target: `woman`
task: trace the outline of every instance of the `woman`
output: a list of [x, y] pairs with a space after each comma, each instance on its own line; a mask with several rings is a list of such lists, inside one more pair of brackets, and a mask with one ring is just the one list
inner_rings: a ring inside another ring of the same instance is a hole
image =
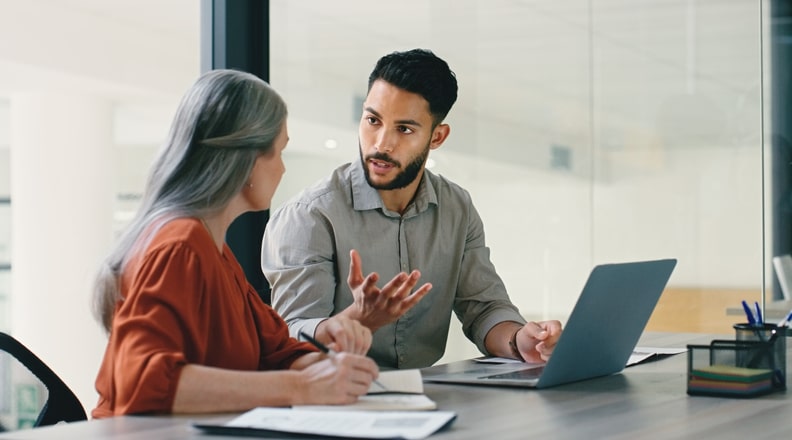
[[245, 72], [218, 70], [203, 74], [184, 97], [177, 111], [166, 144], [153, 166], [140, 210], [101, 269], [95, 293], [95, 312], [109, 334], [108, 346], [96, 380], [99, 402], [91, 414], [95, 417], [134, 413], [183, 413], [239, 411], [258, 406], [286, 406], [296, 404], [350, 403], [365, 393], [378, 372], [375, 362], [364, 356], [371, 342], [371, 333], [356, 321], [348, 320], [335, 327], [333, 348], [341, 353], [329, 357], [290, 337], [285, 322], [259, 298], [224, 240], [229, 224], [243, 212], [267, 209], [284, 170], [281, 154], [287, 143], [286, 106], [280, 97], [267, 83]]

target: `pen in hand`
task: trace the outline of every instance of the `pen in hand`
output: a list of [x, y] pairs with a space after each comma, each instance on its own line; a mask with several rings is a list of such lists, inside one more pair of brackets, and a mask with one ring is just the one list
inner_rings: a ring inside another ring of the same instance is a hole
[[[337, 352], [329, 348], [317, 340], [305, 333], [301, 331], [300, 336], [313, 345], [322, 352], [330, 356], [337, 354]], [[387, 391], [387, 388], [381, 383], [378, 380], [374, 379], [373, 382], [384, 391]]]

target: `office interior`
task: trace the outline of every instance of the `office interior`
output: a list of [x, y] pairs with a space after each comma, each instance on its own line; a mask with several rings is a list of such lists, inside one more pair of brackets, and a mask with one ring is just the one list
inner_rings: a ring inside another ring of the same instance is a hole
[[[789, 154], [784, 131], [784, 29], [789, 16], [783, 1], [707, 0], [489, 0], [409, 0], [388, 3], [351, 0], [269, 0], [270, 81], [288, 102], [290, 141], [284, 154], [287, 171], [273, 201], [272, 209], [342, 163], [357, 160], [357, 127], [369, 73], [380, 56], [392, 51], [424, 46], [448, 61], [460, 81], [459, 99], [447, 119], [452, 133], [442, 148], [430, 154], [428, 167], [468, 189], [483, 220], [492, 258], [515, 303], [527, 319], [566, 319], [592, 267], [597, 264], [672, 257], [680, 260], [647, 329], [729, 334], [737, 317], [725, 313], [743, 299], [764, 304], [783, 298], [771, 258], [790, 252]], [[106, 339], [90, 312], [91, 284], [96, 267], [138, 205], [148, 167], [167, 132], [178, 99], [201, 72], [201, 2], [193, 0], [33, 0], [0, 2], [0, 330], [13, 334], [41, 356], [70, 385], [88, 410], [96, 404], [93, 383]], [[478, 355], [454, 322], [444, 362]], [[0, 414], [15, 410], [12, 386], [0, 393]]]

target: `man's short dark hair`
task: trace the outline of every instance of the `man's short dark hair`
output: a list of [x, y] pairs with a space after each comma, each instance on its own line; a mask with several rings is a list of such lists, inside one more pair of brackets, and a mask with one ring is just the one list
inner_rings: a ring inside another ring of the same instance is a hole
[[368, 87], [369, 91], [376, 80], [381, 79], [403, 90], [420, 95], [429, 103], [429, 110], [433, 116], [435, 126], [444, 120], [457, 98], [458, 87], [455, 75], [450, 69], [447, 63], [429, 50], [423, 49], [414, 49], [403, 52], [394, 52], [380, 58], [369, 77]]

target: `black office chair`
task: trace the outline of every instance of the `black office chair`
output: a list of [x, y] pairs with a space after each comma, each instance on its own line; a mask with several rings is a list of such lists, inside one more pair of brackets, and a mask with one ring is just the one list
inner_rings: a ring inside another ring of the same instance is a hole
[[10, 335], [0, 332], [0, 352], [8, 353], [32, 373], [43, 385], [47, 390], [47, 399], [38, 415], [33, 427], [52, 425], [61, 422], [69, 422], [87, 420], [86, 412], [75, 395], [63, 381], [45, 363], [26, 347]]

